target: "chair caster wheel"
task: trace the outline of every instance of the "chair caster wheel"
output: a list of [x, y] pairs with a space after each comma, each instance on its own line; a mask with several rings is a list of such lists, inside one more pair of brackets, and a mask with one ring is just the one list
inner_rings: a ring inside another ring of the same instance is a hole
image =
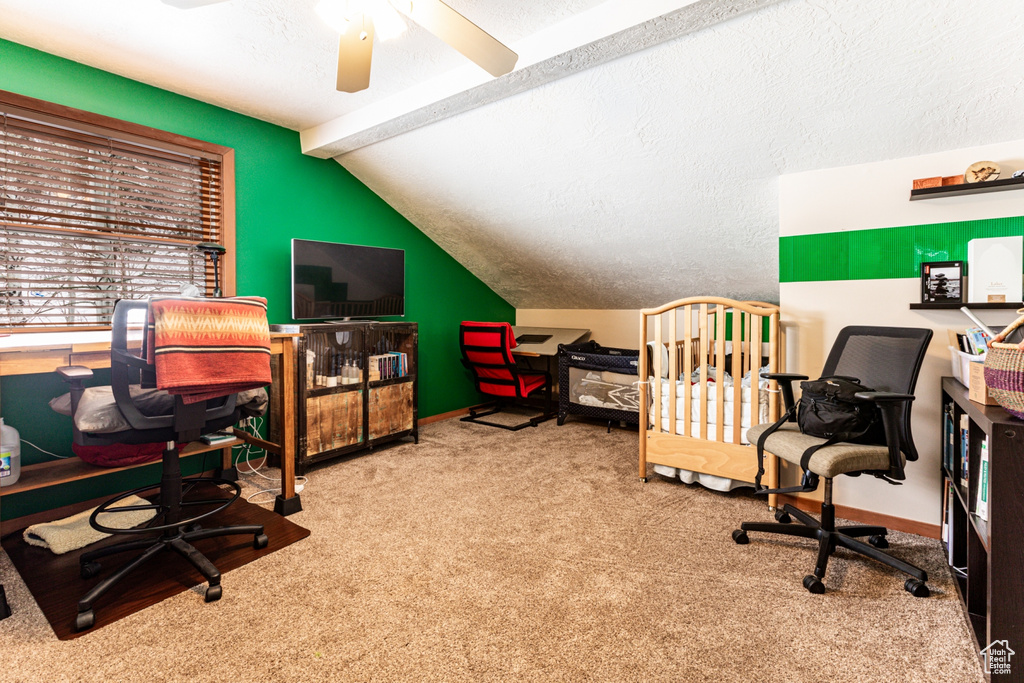
[[253, 546], [254, 549], [259, 550], [267, 547], [269, 540], [267, 534], [259, 534], [254, 537]]
[[221, 585], [209, 585], [205, 593], [205, 601], [208, 603], [219, 600], [222, 596], [222, 589]]
[[732, 532], [732, 538], [736, 544], [744, 545], [749, 543], [749, 539], [746, 531], [741, 529], [737, 529]]
[[884, 535], [873, 535], [868, 538], [868, 543], [876, 548], [885, 549], [889, 547], [889, 543]]
[[95, 616], [93, 610], [91, 609], [84, 612], [79, 612], [76, 617], [75, 626], [76, 631], [83, 631], [92, 627], [95, 622]]
[[774, 516], [777, 522], [784, 524], [790, 524], [792, 520], [788, 512], [781, 508], [775, 510]]
[[556, 419], [557, 426], [561, 426], [564, 425], [566, 418], [565, 416], [558, 416], [557, 421]]
[[101, 570], [101, 564], [97, 562], [86, 562], [80, 566], [80, 577], [83, 579], [89, 579], [98, 575]]
[[911, 593], [914, 597], [925, 598], [930, 596], [930, 591], [924, 582], [912, 578], [906, 580], [904, 587], [907, 592]]
[[806, 575], [803, 580], [804, 587], [812, 594], [823, 594], [825, 591], [825, 587], [821, 580], [816, 575]]

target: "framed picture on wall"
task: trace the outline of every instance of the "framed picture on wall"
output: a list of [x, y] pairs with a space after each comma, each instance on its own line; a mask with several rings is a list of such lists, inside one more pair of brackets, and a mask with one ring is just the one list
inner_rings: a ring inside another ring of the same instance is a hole
[[963, 275], [963, 261], [943, 261], [941, 262], [927, 262], [921, 264], [921, 303], [963, 303], [962, 279]]

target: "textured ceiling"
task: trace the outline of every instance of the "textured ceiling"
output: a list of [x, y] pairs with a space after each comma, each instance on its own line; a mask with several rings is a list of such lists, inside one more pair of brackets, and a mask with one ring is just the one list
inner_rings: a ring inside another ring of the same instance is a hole
[[[1024, 13], [1020, 0], [765, 0], [676, 2], [677, 10], [628, 30], [559, 54], [528, 68], [542, 73], [529, 83], [518, 71], [493, 83], [485, 98], [476, 89], [443, 101], [409, 127], [382, 119], [368, 130], [375, 142], [337, 158], [347, 168], [507, 300], [519, 308], [635, 308], [695, 294], [778, 300], [778, 175], [1024, 138], [1024, 70], [1019, 59]], [[358, 118], [404, 97], [416, 85], [465, 68], [466, 59], [420, 29], [375, 48], [371, 88], [354, 96], [333, 92], [336, 38], [312, 13], [313, 0], [237, 0], [184, 13], [150, 0], [0, 0], [0, 36], [305, 132], [334, 120]], [[531, 38], [615, 4], [592, 1], [450, 0], [450, 4], [515, 49], [531, 44]], [[224, 44], [220, 52], [204, 47], [214, 35]], [[665, 31], [674, 21], [690, 28]]]

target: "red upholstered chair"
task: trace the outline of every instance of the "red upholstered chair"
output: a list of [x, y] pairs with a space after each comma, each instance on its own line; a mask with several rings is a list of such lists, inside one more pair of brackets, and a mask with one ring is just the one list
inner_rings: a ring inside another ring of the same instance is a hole
[[[460, 347], [463, 365], [472, 373], [478, 391], [494, 398], [492, 402], [470, 409], [470, 414], [461, 420], [514, 430], [534, 426], [553, 417], [551, 376], [549, 372], [523, 369], [517, 366], [511, 351], [516, 345], [511, 326], [508, 322], [479, 322], [463, 321], [460, 326]], [[512, 426], [478, 419], [500, 412], [506, 404], [525, 399], [532, 393], [541, 389], [545, 392], [544, 412], [520, 424]]]

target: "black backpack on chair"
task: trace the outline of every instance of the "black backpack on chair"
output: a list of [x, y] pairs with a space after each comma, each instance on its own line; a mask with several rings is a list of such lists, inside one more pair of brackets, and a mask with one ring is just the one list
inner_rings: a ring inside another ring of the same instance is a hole
[[808, 492], [817, 489], [818, 476], [808, 470], [809, 460], [818, 449], [841, 442], [869, 444], [886, 444], [885, 433], [880, 410], [874, 402], [856, 400], [855, 393], [875, 391], [861, 384], [857, 378], [842, 376], [827, 376], [811, 381], [801, 381], [801, 399], [774, 424], [759, 437], [757, 444], [758, 470], [755, 480], [755, 489], [762, 494], [770, 491], [761, 484], [761, 477], [764, 473], [763, 465], [764, 447], [767, 438], [795, 415], [795, 420], [802, 434], [827, 439], [824, 443], [810, 447], [804, 451], [800, 463], [803, 473], [801, 485], [771, 491], [775, 493]]
[[801, 382], [802, 395], [797, 405], [797, 423], [802, 433], [839, 442], [849, 442], [869, 444], [885, 444], [885, 435], [880, 412], [875, 403], [856, 400], [855, 394], [861, 392], [871, 392], [875, 389], [864, 386], [854, 377], [832, 376]]

